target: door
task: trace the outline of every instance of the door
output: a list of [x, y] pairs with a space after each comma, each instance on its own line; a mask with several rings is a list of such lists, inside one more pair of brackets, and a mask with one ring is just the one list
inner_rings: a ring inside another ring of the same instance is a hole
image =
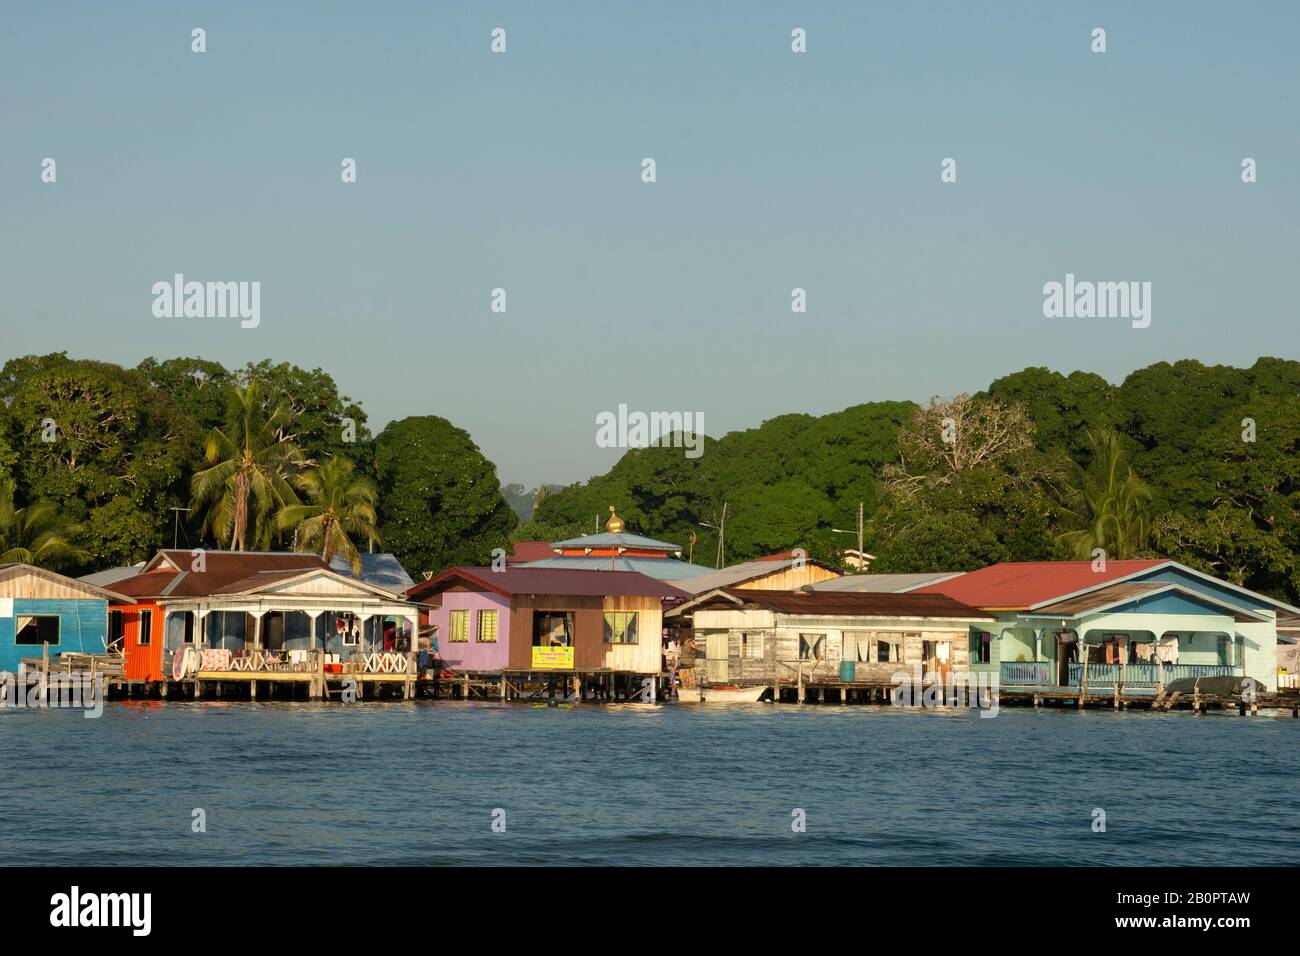
[[706, 644], [707, 662], [707, 673], [710, 683], [725, 683], [728, 679], [729, 647], [729, 635], [725, 633], [708, 635]]
[[950, 641], [923, 641], [922, 645], [923, 667], [923, 678], [928, 678], [932, 673], [937, 683], [947, 685], [951, 672], [952, 655]]

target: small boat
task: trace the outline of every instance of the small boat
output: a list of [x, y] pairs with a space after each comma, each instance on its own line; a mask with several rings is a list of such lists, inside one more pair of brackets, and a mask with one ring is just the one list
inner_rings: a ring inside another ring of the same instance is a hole
[[[712, 685], [703, 689], [703, 703], [759, 703], [765, 696], [770, 700], [770, 686], [762, 685], [743, 687], [732, 685]], [[684, 703], [701, 703], [701, 688], [678, 688], [678, 701]]]

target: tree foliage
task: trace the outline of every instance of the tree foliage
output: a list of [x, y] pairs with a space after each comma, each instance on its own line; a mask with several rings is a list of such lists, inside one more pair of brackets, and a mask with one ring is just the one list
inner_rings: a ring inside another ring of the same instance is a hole
[[467, 432], [436, 416], [416, 416], [390, 423], [375, 439], [375, 463], [379, 486], [380, 530], [386, 545], [412, 574], [441, 570], [459, 564], [488, 564], [494, 548], [507, 548], [517, 519], [502, 494], [494, 465], [484, 457]]

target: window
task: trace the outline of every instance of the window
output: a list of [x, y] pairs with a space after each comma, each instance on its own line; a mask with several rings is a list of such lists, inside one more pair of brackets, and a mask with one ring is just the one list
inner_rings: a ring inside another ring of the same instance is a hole
[[755, 660], [760, 660], [764, 658], [764, 637], [760, 634], [742, 634], [742, 657], [746, 659]]
[[449, 621], [449, 642], [454, 643], [463, 643], [468, 642], [469, 610], [451, 610]]
[[826, 651], [826, 634], [804, 634], [800, 633], [799, 638], [799, 657], [800, 661], [824, 660]]
[[572, 614], [568, 612], [542, 612], [535, 612], [533, 626], [533, 646], [540, 647], [572, 646]]
[[476, 640], [481, 643], [496, 643], [498, 639], [498, 610], [478, 610]]
[[638, 624], [638, 612], [604, 612], [604, 643], [618, 644], [638, 644], [637, 628]]
[[970, 643], [970, 663], [975, 664], [991, 664], [991, 648], [992, 636], [990, 632], [982, 631], [972, 631]]
[[15, 643], [21, 645], [41, 645], [47, 642], [52, 645], [58, 645], [60, 638], [60, 618], [56, 616], [19, 616], [16, 621], [17, 625]]
[[861, 662], [870, 662], [871, 633], [864, 631], [843, 631], [842, 660]]
[[900, 663], [904, 661], [903, 646], [903, 634], [892, 632], [882, 632], [877, 634], [876, 644], [877, 654], [876, 658], [879, 663]]
[[107, 645], [110, 649], [116, 646], [120, 647], [124, 634], [124, 612], [117, 610], [110, 610], [108, 613], [108, 624]]
[[150, 646], [152, 635], [152, 611], [148, 610], [144, 610], [139, 613], [139, 623], [137, 639], [138, 646]]

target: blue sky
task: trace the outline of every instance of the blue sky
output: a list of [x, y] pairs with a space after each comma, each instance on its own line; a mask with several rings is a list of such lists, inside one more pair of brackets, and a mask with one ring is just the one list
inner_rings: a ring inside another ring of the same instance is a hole
[[[266, 357], [326, 368], [379, 426], [398, 416], [438, 413], [468, 430], [508, 482], [576, 481], [609, 468], [621, 452], [595, 446], [597, 412], [618, 409], [696, 411], [714, 436], [790, 411], [822, 413], [865, 401], [957, 394], [1029, 365], [1096, 371], [1113, 380], [1160, 359], [1249, 365], [1261, 353], [1297, 359], [1293, 283], [1300, 217], [1298, 5], [1290, 3], [384, 3], [169, 3], [8, 5], [0, 38], [0, 262], [5, 356], [57, 350], [134, 365], [145, 356], [201, 355], [233, 366]], [[261, 281], [262, 324], [153, 318], [151, 285], [179, 271], [191, 279]], [[1044, 319], [1042, 285], [1065, 277], [1152, 282], [1152, 327], [1138, 331], [1122, 320]], [[489, 53], [492, 28], [507, 29], [508, 53]], [[791, 28], [807, 29], [808, 53], [790, 53]], [[808, 313], [790, 313], [791, 288], [807, 289]], [[342, 158], [358, 160], [358, 183], [340, 183]], [[957, 159], [958, 183], [940, 183], [939, 162]], [[206, 28], [208, 53], [190, 52], [191, 28]], [[1241, 183], [1240, 161], [1257, 159], [1259, 182]], [[641, 158], [656, 158], [658, 182], [641, 183]], [[56, 158], [58, 183], [40, 182], [40, 161]], [[508, 312], [489, 311], [492, 288], [507, 289]], [[1107, 53], [1089, 51], [1092, 28], [1107, 29]]]

